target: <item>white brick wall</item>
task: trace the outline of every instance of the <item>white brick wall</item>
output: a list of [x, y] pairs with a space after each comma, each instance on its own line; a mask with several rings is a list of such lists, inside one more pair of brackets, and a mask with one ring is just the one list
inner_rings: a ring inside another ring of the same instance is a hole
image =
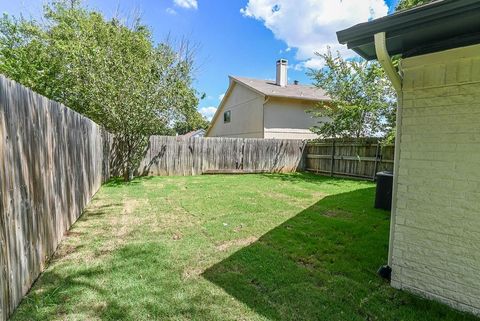
[[476, 45], [402, 60], [402, 70], [404, 74], [403, 91], [403, 112], [398, 175], [396, 217], [392, 241], [392, 285], [449, 304], [453, 307], [480, 315], [480, 45]]

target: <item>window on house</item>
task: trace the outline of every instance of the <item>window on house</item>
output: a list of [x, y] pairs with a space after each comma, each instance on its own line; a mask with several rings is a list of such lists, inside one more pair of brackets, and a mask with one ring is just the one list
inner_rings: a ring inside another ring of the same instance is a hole
[[224, 123], [230, 123], [231, 119], [231, 111], [228, 111], [224, 112]]

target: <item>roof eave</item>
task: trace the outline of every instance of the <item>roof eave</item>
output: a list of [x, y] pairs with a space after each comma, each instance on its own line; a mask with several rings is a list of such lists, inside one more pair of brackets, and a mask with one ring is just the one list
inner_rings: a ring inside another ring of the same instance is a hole
[[233, 81], [248, 88], [253, 91], [262, 96], [264, 97], [268, 96], [266, 94], [258, 90], [252, 86], [245, 82], [233, 76], [229, 76], [230, 81]]
[[212, 128], [220, 114], [222, 108], [228, 98], [228, 97], [232, 91], [235, 83], [234, 78], [235, 77], [229, 76], [229, 86], [218, 107], [206, 131], [205, 136], [208, 136]]
[[[376, 58], [371, 49], [374, 41], [373, 37], [375, 33], [386, 32], [388, 39], [395, 38], [399, 39], [403, 36], [410, 33], [420, 33], [427, 28], [437, 25], [445, 25], [445, 19], [461, 19], [465, 14], [470, 15], [476, 15], [480, 9], [480, 2], [477, 0], [441, 0], [418, 7], [400, 12], [395, 14], [377, 19], [369, 22], [358, 24], [352, 27], [337, 32], [338, 41], [342, 44], [346, 44], [348, 48], [355, 51], [364, 58], [370, 60]], [[388, 48], [390, 53], [394, 55], [403, 53], [401, 48]], [[439, 42], [431, 39], [431, 43]], [[426, 41], [427, 46], [430, 41]]]
[[266, 97], [277, 98], [288, 99], [295, 100], [299, 100], [317, 102], [327, 102], [332, 100], [329, 98], [316, 98], [302, 97], [298, 97], [279, 95], [266, 95]]

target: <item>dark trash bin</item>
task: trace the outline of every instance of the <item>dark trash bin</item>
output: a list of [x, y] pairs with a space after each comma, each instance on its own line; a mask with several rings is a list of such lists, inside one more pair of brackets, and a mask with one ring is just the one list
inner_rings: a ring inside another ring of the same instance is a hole
[[389, 210], [390, 212], [392, 205], [392, 199], [393, 177], [393, 172], [378, 172], [377, 175], [376, 196], [375, 197], [375, 208], [380, 209]]

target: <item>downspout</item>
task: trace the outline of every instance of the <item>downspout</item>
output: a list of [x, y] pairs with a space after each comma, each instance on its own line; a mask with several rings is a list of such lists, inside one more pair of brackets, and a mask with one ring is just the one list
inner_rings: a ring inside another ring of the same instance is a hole
[[392, 206], [390, 228], [388, 263], [388, 267], [392, 268], [393, 246], [395, 231], [397, 199], [398, 174], [399, 170], [400, 148], [402, 129], [403, 96], [402, 87], [402, 77], [396, 70], [389, 55], [386, 44], [386, 32], [376, 33], [374, 37], [377, 59], [385, 71], [386, 75], [390, 80], [397, 94], [397, 104], [396, 127], [394, 162], [394, 171], [392, 197]]
[[396, 70], [392, 63], [391, 58], [389, 55], [386, 44], [386, 32], [381, 32], [374, 35], [375, 43], [375, 47], [377, 59], [385, 71], [388, 77], [391, 81], [393, 86], [397, 93], [397, 95], [401, 95], [402, 89], [402, 79], [400, 75]]
[[262, 118], [263, 116], [262, 122], [263, 126], [262, 130], [263, 134], [263, 138], [265, 139], [265, 109], [266, 105], [270, 100], [271, 97], [269, 96], [265, 96], [264, 101], [262, 108]]

